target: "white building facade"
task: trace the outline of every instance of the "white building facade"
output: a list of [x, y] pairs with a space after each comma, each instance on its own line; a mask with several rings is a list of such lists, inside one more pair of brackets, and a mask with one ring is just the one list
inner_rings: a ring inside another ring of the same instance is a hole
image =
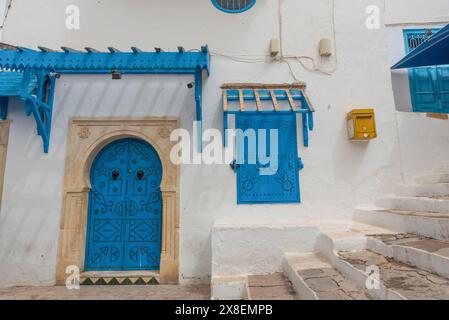
[[[301, 203], [238, 205], [236, 174], [228, 165], [184, 164], [179, 167], [168, 165], [170, 144], [164, 131], [155, 131], [151, 128], [184, 128], [193, 134], [193, 122], [196, 116], [194, 90], [187, 87], [193, 80], [191, 75], [123, 75], [121, 80], [112, 80], [110, 75], [63, 75], [56, 83], [53, 122], [49, 153], [44, 155], [34, 120], [26, 115], [20, 98], [10, 98], [8, 110], [9, 130], [6, 141], [0, 221], [0, 286], [27, 285], [52, 285], [63, 282], [64, 269], [71, 264], [78, 265], [82, 271], [87, 228], [85, 220], [73, 221], [69, 212], [87, 212], [86, 199], [89, 186], [79, 174], [89, 171], [92, 160], [108, 142], [127, 136], [136, 138], [146, 136], [164, 140], [160, 146], [154, 146], [170, 176], [163, 178], [163, 205], [167, 215], [163, 220], [163, 268], [160, 281], [179, 282], [209, 283], [212, 274], [227, 275], [276, 271], [276, 260], [264, 255], [276, 256], [280, 250], [313, 251], [318, 228], [333, 221], [338, 224], [352, 219], [354, 208], [359, 205], [371, 205], [378, 196], [390, 193], [396, 183], [410, 181], [415, 176], [446, 164], [449, 155], [447, 122], [430, 118], [424, 114], [399, 112], [410, 106], [404, 84], [393, 95], [390, 66], [404, 55], [402, 30], [408, 28], [431, 28], [443, 25], [449, 13], [447, 1], [432, 0], [432, 6], [412, 5], [411, 1], [353, 0], [260, 0], [248, 11], [232, 15], [221, 11], [208, 0], [120, 1], [95, 2], [87, 0], [16, 0], [9, 10], [2, 34], [4, 43], [31, 48], [39, 46], [56, 49], [62, 46], [78, 49], [90, 47], [105, 51], [110, 46], [125, 51], [134, 46], [146, 51], [153, 51], [154, 46], [170, 52], [182, 45], [187, 51], [208, 44], [211, 55], [210, 77], [203, 76], [203, 131], [214, 129], [223, 130], [223, 107], [221, 85], [225, 83], [289, 83], [303, 81], [315, 110], [315, 127], [310, 136], [308, 149], [302, 145], [302, 131], [298, 130], [298, 154], [305, 166], [300, 175]], [[371, 108], [375, 110], [378, 137], [368, 142], [353, 142], [348, 139], [346, 113], [356, 108]], [[281, 53], [286, 59], [272, 59], [269, 48], [271, 39], [281, 40]], [[330, 39], [334, 45], [330, 56], [321, 57], [318, 50], [320, 39]], [[72, 22], [73, 6], [79, 9], [79, 26], [67, 26], [67, 21]], [[103, 139], [87, 154], [89, 139]], [[68, 200], [73, 192], [80, 192], [80, 199]], [[76, 165], [84, 151], [86, 163]], [[78, 129], [86, 126], [91, 129], [80, 133]], [[75, 184], [80, 190], [70, 190]]]

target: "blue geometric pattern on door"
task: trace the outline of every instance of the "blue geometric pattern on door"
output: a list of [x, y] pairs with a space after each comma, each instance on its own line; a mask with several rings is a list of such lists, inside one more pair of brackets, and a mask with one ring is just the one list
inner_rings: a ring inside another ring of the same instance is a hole
[[[449, 66], [434, 66], [430, 67], [409, 68], [409, 74], [410, 88], [413, 110], [415, 112], [445, 113], [449, 113]], [[424, 42], [433, 34], [439, 31], [439, 29], [412, 29], [404, 31], [406, 52], [408, 54]]]
[[[274, 175], [261, 175], [261, 169], [267, 167], [260, 163], [259, 159], [254, 163], [249, 162], [250, 150], [247, 138], [242, 146], [237, 145], [237, 152], [244, 149], [244, 164], [236, 164], [237, 178], [237, 186], [238, 204], [249, 204], [300, 203], [299, 179], [300, 161], [298, 157], [297, 142], [297, 126], [295, 113], [285, 113], [283, 114], [275, 112], [251, 113], [240, 112], [236, 116], [236, 128], [245, 131], [249, 129], [254, 129], [256, 133], [256, 151], [261, 143], [265, 144], [267, 156], [274, 151], [270, 144], [270, 130], [278, 130], [278, 168]], [[259, 129], [266, 130], [266, 142], [260, 141], [260, 137], [257, 133]], [[242, 141], [237, 140], [237, 144], [241, 143]]]
[[160, 185], [162, 178], [162, 164], [154, 148], [145, 142], [137, 139], [124, 139], [112, 143], [104, 148], [94, 160], [91, 171], [91, 182], [92, 188], [89, 194], [89, 208], [87, 230], [85, 266], [85, 271], [100, 270], [159, 270], [160, 266], [162, 214], [162, 197], [160, 189]]

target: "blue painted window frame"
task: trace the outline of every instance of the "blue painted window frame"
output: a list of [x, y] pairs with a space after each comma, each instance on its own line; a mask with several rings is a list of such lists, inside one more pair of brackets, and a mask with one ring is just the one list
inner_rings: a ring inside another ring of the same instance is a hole
[[[236, 10], [227, 9], [222, 7], [217, 1], [218, 0], [211, 0], [214, 6], [221, 11], [226, 13], [235, 14], [244, 12], [249, 10], [256, 4], [256, 0], [252, 0], [250, 4], [243, 8]], [[235, 1], [233, 0], [227, 0], [230, 1]]]
[[[449, 113], [449, 109], [444, 107], [442, 97], [443, 91], [441, 85], [443, 80], [441, 76], [442, 70], [444, 68], [449, 68], [449, 66], [435, 66], [431, 67], [425, 67], [421, 68], [431, 71], [432, 82], [433, 90], [436, 100], [434, 107], [428, 109], [423, 107], [419, 105], [418, 98], [418, 92], [416, 92], [416, 86], [417, 80], [415, 74], [417, 68], [408, 69], [410, 94], [412, 103], [412, 111], [418, 113], [422, 112], [441, 113]], [[408, 39], [411, 34], [420, 33], [424, 33], [429, 30], [434, 34], [441, 30], [441, 28], [427, 28], [423, 29], [403, 29], [405, 51], [407, 55], [414, 50], [410, 48]]]

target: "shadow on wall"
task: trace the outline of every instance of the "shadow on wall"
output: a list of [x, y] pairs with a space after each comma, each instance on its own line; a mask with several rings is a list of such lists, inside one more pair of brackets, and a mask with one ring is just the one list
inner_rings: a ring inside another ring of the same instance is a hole
[[338, 131], [339, 141], [346, 141], [343, 143], [335, 144], [334, 150], [332, 153], [334, 156], [333, 166], [334, 178], [337, 180], [351, 180], [359, 176], [360, 169], [364, 161], [368, 147], [371, 142], [363, 141], [350, 141], [348, 138], [348, 133], [346, 117], [342, 117], [341, 125]]

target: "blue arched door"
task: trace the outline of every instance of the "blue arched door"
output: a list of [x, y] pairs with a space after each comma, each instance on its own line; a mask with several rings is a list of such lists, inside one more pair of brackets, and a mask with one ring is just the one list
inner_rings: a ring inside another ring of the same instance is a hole
[[124, 139], [112, 143], [104, 148], [96, 158], [93, 163], [91, 171], [91, 182], [92, 188], [89, 195], [89, 208], [87, 230], [85, 266], [85, 270], [159, 270], [161, 247], [162, 203], [160, 187], [162, 176], [162, 165], [160, 159], [152, 146], [143, 141], [135, 139]]

